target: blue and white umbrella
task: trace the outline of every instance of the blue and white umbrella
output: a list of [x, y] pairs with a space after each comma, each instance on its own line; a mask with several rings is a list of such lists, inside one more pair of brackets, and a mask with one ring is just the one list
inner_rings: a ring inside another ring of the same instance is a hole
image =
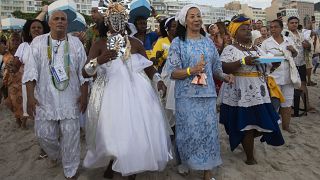
[[18, 30], [22, 29], [24, 24], [25, 24], [26, 20], [25, 19], [21, 19], [10, 17], [11, 18], [6, 18], [1, 20], [1, 27], [2, 25], [1, 29], [4, 30]]
[[75, 32], [84, 31], [86, 29], [86, 25], [87, 25], [85, 21], [85, 19], [81, 14], [77, 12], [77, 14], [76, 12], [77, 15], [76, 19], [69, 23], [68, 21], [68, 28], [67, 32], [69, 33], [70, 32]]
[[65, 12], [67, 14], [68, 22], [70, 21], [71, 22], [77, 18], [77, 14], [76, 13], [77, 9], [76, 4], [73, 0], [58, 0], [52, 3], [48, 6], [48, 11], [49, 17], [54, 11], [59, 10], [61, 10]]

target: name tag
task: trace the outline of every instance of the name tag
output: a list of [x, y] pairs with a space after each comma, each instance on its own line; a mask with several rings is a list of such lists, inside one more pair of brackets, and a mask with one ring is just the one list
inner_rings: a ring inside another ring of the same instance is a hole
[[51, 71], [51, 72], [53, 75], [57, 83], [58, 81], [58, 83], [68, 80], [68, 77], [63, 65], [62, 64], [58, 64], [50, 67]]

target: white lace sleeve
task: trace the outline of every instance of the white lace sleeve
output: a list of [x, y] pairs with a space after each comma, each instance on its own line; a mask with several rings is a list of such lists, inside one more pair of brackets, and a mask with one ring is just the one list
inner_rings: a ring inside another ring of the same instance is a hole
[[227, 45], [229, 46], [225, 47], [221, 55], [220, 54], [220, 58], [221, 62], [227, 62], [225, 63], [234, 62], [240, 59], [234, 58], [237, 57], [236, 47], [235, 47], [232, 45]]

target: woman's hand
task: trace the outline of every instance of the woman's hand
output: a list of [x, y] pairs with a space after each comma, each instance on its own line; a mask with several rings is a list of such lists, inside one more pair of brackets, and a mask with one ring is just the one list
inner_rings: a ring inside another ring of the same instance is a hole
[[235, 80], [234, 76], [235, 75], [229, 74], [224, 77], [223, 81], [229, 84], [234, 84]]
[[100, 65], [108, 62], [112, 60], [116, 59], [117, 55], [117, 52], [114, 50], [107, 50], [103, 51], [101, 55], [97, 57], [97, 61], [99, 65], [100, 63]]
[[204, 72], [206, 63], [205, 62], [204, 60], [200, 60], [194, 67], [190, 68], [190, 69], [191, 74], [199, 74]]
[[287, 51], [288, 49], [291, 53], [295, 52], [295, 50], [293, 46], [292, 45], [288, 45], [290, 46], [287, 46]]
[[260, 63], [259, 62], [257, 59], [258, 57], [247, 56], [246, 58], [245, 56], [245, 65], [248, 65], [253, 66]]
[[164, 98], [166, 95], [167, 88], [162, 80], [160, 80], [157, 84], [157, 86], [159, 93], [161, 96], [161, 98]]

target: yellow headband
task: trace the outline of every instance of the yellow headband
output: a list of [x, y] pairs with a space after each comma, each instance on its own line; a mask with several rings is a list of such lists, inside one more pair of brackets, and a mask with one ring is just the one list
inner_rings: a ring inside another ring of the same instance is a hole
[[251, 23], [251, 21], [249, 20], [241, 22], [231, 22], [229, 25], [228, 29], [232, 37], [235, 37], [236, 33], [238, 29], [241, 25], [250, 25]]

